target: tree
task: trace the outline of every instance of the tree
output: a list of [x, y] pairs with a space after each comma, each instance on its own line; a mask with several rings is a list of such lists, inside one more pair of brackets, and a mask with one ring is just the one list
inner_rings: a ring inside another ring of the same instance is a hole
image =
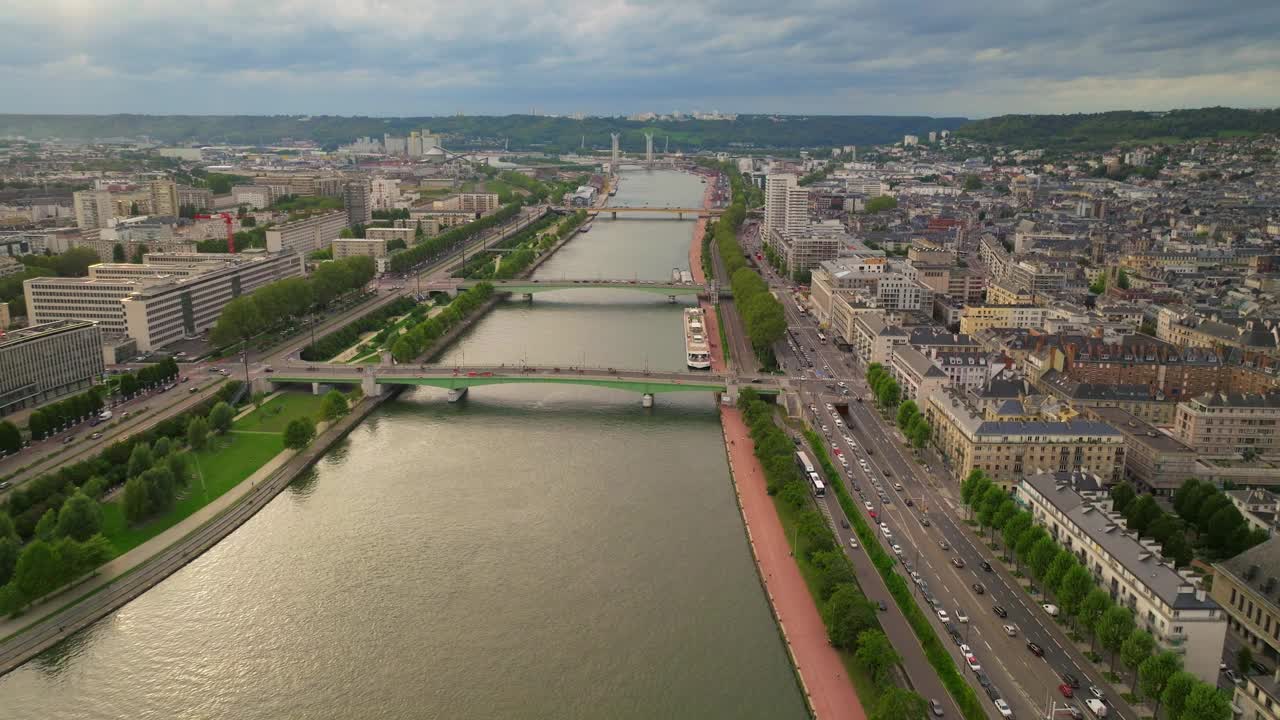
[[811, 562], [818, 571], [818, 593], [820, 601], [825, 602], [839, 586], [856, 582], [856, 578], [851, 563], [841, 550], [837, 549], [814, 553]]
[[132, 254], [131, 261], [134, 264], [142, 264], [144, 260], [144, 256], [150, 251], [146, 244], [138, 244], [134, 249]]
[[102, 520], [102, 512], [101, 507], [96, 501], [79, 490], [65, 501], [58, 514], [56, 534], [61, 537], [69, 537], [80, 542], [86, 541], [101, 530]]
[[1077, 563], [1069, 569], [1059, 583], [1056, 595], [1058, 602], [1064, 613], [1076, 620], [1085, 600], [1093, 586], [1093, 581], [1088, 569]]
[[208, 417], [208, 423], [211, 429], [219, 434], [223, 434], [230, 430], [232, 421], [233, 413], [232, 408], [225, 402], [219, 401], [210, 411]]
[[854, 583], [843, 583], [837, 587], [823, 606], [824, 621], [828, 631], [828, 636], [833, 646], [849, 650], [855, 647], [859, 635], [866, 630], [874, 629], [877, 625], [876, 609]]
[[128, 466], [127, 475], [131, 477], [139, 475], [151, 467], [154, 463], [154, 458], [150, 448], [145, 442], [138, 442], [134, 447], [130, 455]]
[[1248, 646], [1241, 646], [1236, 655], [1235, 662], [1237, 672], [1244, 676], [1249, 675], [1252, 671], [1251, 666], [1254, 661], [1253, 653]]
[[1043, 585], [1046, 590], [1050, 590], [1056, 595], [1063, 579], [1072, 568], [1079, 566], [1074, 554], [1064, 548], [1059, 548], [1043, 578]]
[[966, 191], [973, 191], [981, 189], [983, 185], [981, 178], [977, 175], [973, 174], [969, 174], [964, 178], [963, 189]]
[[1058, 545], [1054, 540], [1046, 535], [1040, 539], [1032, 550], [1029, 559], [1030, 568], [1034, 577], [1042, 581], [1058, 554]]
[[927, 707], [925, 700], [918, 694], [912, 691], [894, 687], [886, 689], [877, 700], [869, 716], [870, 720], [922, 720], [926, 719]]
[[1121, 289], [1130, 289], [1130, 282], [1127, 274], [1124, 269], [1119, 269], [1117, 276], [1117, 286]]
[[1169, 678], [1162, 694], [1161, 699], [1166, 710], [1165, 717], [1174, 720], [1179, 720], [1182, 716], [1192, 691], [1198, 686], [1202, 684], [1195, 676], [1184, 670], [1179, 670]]
[[1111, 489], [1111, 497], [1113, 504], [1113, 509], [1117, 512], [1123, 514], [1130, 503], [1136, 498], [1137, 494], [1133, 486], [1128, 482], [1122, 482]]
[[1094, 647], [1094, 643], [1098, 638], [1098, 624], [1105, 613], [1113, 604], [1108, 594], [1100, 588], [1095, 587], [1088, 592], [1082, 603], [1078, 615], [1078, 621], [1080, 625], [1089, 630], [1091, 638], [1091, 651]]
[[1163, 514], [1153, 497], [1149, 495], [1143, 495], [1129, 505], [1124, 513], [1129, 529], [1144, 535], [1147, 528], [1152, 522]]
[[198, 451], [203, 449], [207, 446], [208, 440], [209, 427], [207, 422], [204, 418], [198, 417], [194, 417], [189, 421], [186, 432], [188, 445], [194, 450]]
[[344, 415], [348, 412], [348, 405], [346, 397], [340, 392], [336, 390], [331, 390], [322, 398], [321, 411], [321, 417], [326, 421], [333, 421]]
[[1103, 647], [1111, 654], [1111, 668], [1114, 672], [1116, 654], [1120, 651], [1124, 643], [1132, 633], [1135, 625], [1132, 613], [1126, 608], [1122, 606], [1112, 605], [1103, 615], [1098, 624], [1098, 634]]
[[1165, 556], [1173, 560], [1176, 567], [1183, 567], [1189, 564], [1194, 556], [1193, 550], [1184, 533], [1180, 532], [1172, 536], [1163, 544], [1162, 551]]
[[22, 443], [22, 437], [21, 432], [18, 427], [11, 422], [7, 421], [0, 421], [0, 454], [7, 454], [14, 453], [21, 449]]
[[176, 497], [176, 490], [174, 478], [166, 465], [159, 465], [148, 470], [139, 477], [147, 489], [147, 498], [149, 502], [146, 515], [155, 515], [169, 510], [174, 504]]
[[132, 524], [137, 524], [147, 517], [151, 503], [147, 486], [139, 476], [135, 476], [126, 481], [124, 489], [123, 508], [126, 521]]
[[315, 436], [315, 423], [308, 417], [304, 416], [290, 421], [284, 431], [283, 435], [285, 448], [299, 450], [307, 446]]
[[242, 296], [232, 300], [225, 305], [210, 335], [211, 340], [215, 345], [224, 346], [247, 340], [265, 329], [265, 323], [258, 306], [251, 296]]
[[112, 254], [112, 261], [116, 263], [122, 263], [126, 262], [126, 251], [122, 243], [117, 243], [113, 245]]
[[1233, 716], [1231, 704], [1227, 696], [1220, 692], [1216, 686], [1201, 682], [1193, 687], [1188, 695], [1180, 720], [1230, 720]]
[[886, 686], [891, 677], [892, 668], [900, 662], [900, 657], [884, 633], [878, 630], [866, 630], [859, 634], [857, 642], [858, 648], [855, 653], [855, 657], [868, 671], [877, 685]]
[[41, 517], [35, 528], [34, 535], [38, 539], [50, 542], [55, 539], [57, 527], [57, 516], [54, 509], [49, 508]]
[[1164, 651], [1146, 659], [1139, 668], [1140, 688], [1143, 695], [1155, 701], [1155, 712], [1157, 716], [1163, 693], [1171, 677], [1181, 669], [1181, 661], [1177, 655], [1168, 651]]
[[[7, 537], [0, 537], [0, 589], [9, 582], [13, 575], [20, 552], [20, 547], [17, 540]], [[0, 608], [4, 608], [1, 603]]]
[[864, 207], [866, 214], [873, 214], [897, 208], [898, 204], [897, 199], [891, 196], [884, 195], [875, 197], [866, 201]]
[[897, 414], [897, 424], [900, 430], [905, 430], [909, 425], [920, 413], [917, 404], [911, 400], [907, 400], [900, 405]]
[[191, 456], [186, 452], [176, 452], [169, 455], [165, 458], [167, 468], [172, 475], [176, 487], [183, 487], [190, 481]]
[[927, 444], [932, 435], [932, 428], [930, 424], [921, 417], [917, 417], [918, 422], [913, 425], [910, 432], [910, 439], [913, 447], [918, 450], [924, 448]]
[[1139, 670], [1143, 663], [1150, 658], [1156, 647], [1155, 641], [1149, 632], [1143, 629], [1139, 628], [1134, 630], [1121, 646], [1121, 659], [1125, 666], [1134, 672], [1134, 678], [1130, 686], [1137, 686]]
[[36, 539], [29, 543], [22, 551], [15, 566], [13, 581], [25, 604], [41, 597], [54, 589], [58, 583], [58, 574], [57, 559], [51, 545], [44, 540]]

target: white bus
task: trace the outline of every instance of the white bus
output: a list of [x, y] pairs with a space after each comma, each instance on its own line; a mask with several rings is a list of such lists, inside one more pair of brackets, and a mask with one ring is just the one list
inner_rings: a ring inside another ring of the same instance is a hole
[[816, 472], [809, 474], [812, 490], [816, 497], [825, 497], [825, 487], [823, 483]]
[[805, 475], [812, 475], [816, 473], [816, 469], [814, 465], [810, 460], [805, 452], [801, 451], [795, 453], [797, 465]]
[[816, 333], [820, 343], [827, 343], [827, 338], [823, 332], [819, 331]]

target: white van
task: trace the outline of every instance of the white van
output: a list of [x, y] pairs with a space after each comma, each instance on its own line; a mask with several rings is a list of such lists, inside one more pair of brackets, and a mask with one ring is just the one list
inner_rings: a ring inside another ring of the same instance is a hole
[[1087, 698], [1084, 702], [1086, 706], [1095, 717], [1104, 718], [1108, 716], [1109, 710], [1108, 706], [1103, 703], [1099, 700], [1092, 698]]

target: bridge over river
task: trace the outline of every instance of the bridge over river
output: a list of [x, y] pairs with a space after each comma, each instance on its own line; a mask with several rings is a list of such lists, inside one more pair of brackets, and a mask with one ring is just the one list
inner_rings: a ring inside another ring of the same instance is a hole
[[406, 385], [429, 386], [450, 390], [459, 395], [476, 386], [511, 384], [562, 384], [601, 387], [640, 393], [648, 406], [656, 393], [683, 392], [712, 392], [736, 400], [740, 387], [751, 387], [763, 394], [777, 394], [783, 389], [787, 379], [768, 376], [743, 377], [711, 372], [646, 370], [592, 367], [474, 366], [453, 366], [401, 364], [360, 365], [312, 364], [295, 363], [262, 379], [274, 384], [311, 384], [313, 392], [319, 393], [324, 385], [359, 384], [366, 395], [379, 395], [387, 386]]
[[[489, 282], [497, 291], [528, 295], [540, 292], [579, 289], [611, 289], [647, 292], [671, 297], [688, 296], [712, 297], [713, 293], [710, 287], [701, 284], [666, 281], [607, 279], [524, 279], [502, 280], [469, 280], [456, 279], [424, 284], [423, 289], [432, 292], [445, 292], [453, 296], [482, 282]], [[716, 288], [714, 295], [720, 298], [732, 298], [732, 292], [727, 288]]]

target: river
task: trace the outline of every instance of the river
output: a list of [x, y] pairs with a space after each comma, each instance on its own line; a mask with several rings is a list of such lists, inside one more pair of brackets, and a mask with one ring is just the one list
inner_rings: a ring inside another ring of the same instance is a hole
[[[655, 409], [642, 410], [638, 396], [618, 391], [567, 386], [496, 386], [476, 388], [465, 402], [449, 405], [439, 389], [414, 389], [376, 412], [308, 474], [222, 543], [143, 596], [0, 681], [0, 718], [48, 718], [803, 718], [806, 712], [752, 565], [728, 478], [717, 416], [710, 396], [662, 394]], [[537, 295], [533, 303], [504, 302], [442, 356], [445, 362], [683, 367], [679, 308], [662, 297], [627, 291], [575, 290]], [[602, 219], [538, 270], [538, 277], [668, 277], [672, 267], [686, 268], [691, 221]], [[617, 203], [698, 203], [703, 186], [694, 177], [667, 171], [625, 173]]]

